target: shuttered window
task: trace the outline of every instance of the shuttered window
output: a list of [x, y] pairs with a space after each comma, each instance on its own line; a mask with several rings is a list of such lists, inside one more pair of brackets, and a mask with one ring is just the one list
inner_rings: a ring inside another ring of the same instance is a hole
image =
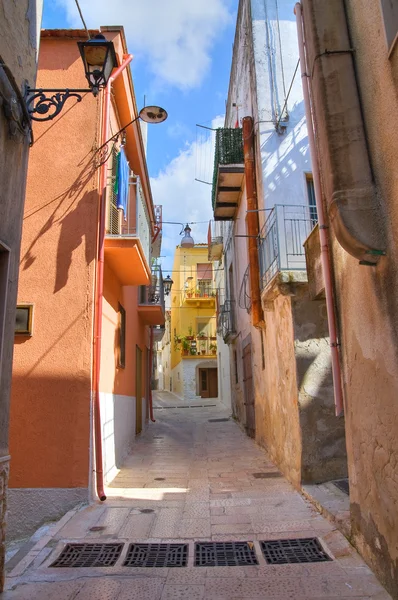
[[210, 263], [198, 263], [197, 266], [197, 279], [200, 280], [204, 279], [211, 280], [212, 280], [212, 264]]

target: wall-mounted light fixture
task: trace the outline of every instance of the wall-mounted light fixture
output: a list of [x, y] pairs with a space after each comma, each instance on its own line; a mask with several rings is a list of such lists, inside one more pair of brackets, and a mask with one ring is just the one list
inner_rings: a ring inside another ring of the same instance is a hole
[[169, 274], [164, 280], [163, 278], [164, 294], [166, 296], [168, 296], [170, 294], [173, 283], [174, 283]]
[[[98, 95], [100, 88], [105, 87], [112, 72], [117, 63], [113, 42], [109, 41], [101, 34], [97, 34], [94, 38], [84, 42], [77, 42], [81, 56], [84, 65], [85, 75], [89, 85], [89, 89], [33, 89], [28, 87], [26, 91], [26, 105], [31, 119], [38, 121], [46, 121], [54, 119], [62, 110], [65, 103], [68, 98], [75, 97], [79, 103], [84, 93], [93, 93], [94, 97]], [[51, 94], [49, 97], [45, 94]]]

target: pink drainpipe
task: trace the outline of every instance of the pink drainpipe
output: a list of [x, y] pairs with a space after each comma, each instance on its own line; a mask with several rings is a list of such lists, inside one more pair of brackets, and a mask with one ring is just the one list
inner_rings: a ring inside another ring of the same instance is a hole
[[[96, 473], [96, 488], [98, 497], [102, 501], [106, 500], [104, 488], [103, 461], [101, 420], [99, 382], [100, 378], [101, 354], [103, 290], [104, 258], [106, 203], [107, 171], [107, 161], [101, 166], [100, 177], [100, 193], [101, 197], [100, 202], [98, 245], [97, 267], [96, 272], [95, 307], [94, 355], [93, 376], [94, 410], [94, 434]], [[111, 74], [104, 92], [102, 120], [102, 145], [109, 139], [109, 125], [111, 94], [112, 83], [121, 73], [133, 59], [133, 55], [129, 54], [123, 56], [123, 63]]]
[[297, 2], [294, 11], [296, 17], [300, 62], [307, 127], [313, 174], [319, 229], [322, 268], [325, 286], [325, 291], [327, 310], [327, 314], [331, 351], [335, 409], [336, 416], [341, 416], [344, 411], [340, 364], [338, 346], [336, 318], [333, 295], [333, 288], [329, 248], [327, 231], [328, 227], [323, 206], [319, 167], [316, 147], [311, 107], [309, 87], [309, 78], [307, 74], [301, 3]]

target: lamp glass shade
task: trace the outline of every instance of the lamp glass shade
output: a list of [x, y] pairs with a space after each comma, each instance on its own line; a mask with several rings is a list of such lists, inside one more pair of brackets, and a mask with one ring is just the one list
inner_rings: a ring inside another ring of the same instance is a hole
[[164, 293], [167, 297], [170, 294], [171, 288], [174, 282], [173, 281], [170, 276], [169, 274], [164, 280], [163, 278]]
[[191, 230], [191, 229], [187, 224], [184, 230], [184, 236], [181, 241], [181, 247], [186, 248], [192, 248], [194, 245], [194, 241], [190, 234]]
[[100, 87], [105, 87], [113, 70], [117, 65], [117, 61], [115, 52], [113, 42], [107, 40], [102, 34], [98, 34], [93, 38], [84, 42], [78, 42], [78, 45], [84, 66], [86, 78], [94, 93], [98, 91]]

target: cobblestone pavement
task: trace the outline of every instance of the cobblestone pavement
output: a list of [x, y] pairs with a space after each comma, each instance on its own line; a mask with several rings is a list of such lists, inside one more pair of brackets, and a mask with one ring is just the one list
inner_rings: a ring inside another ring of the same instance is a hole
[[[165, 393], [159, 396], [156, 420], [136, 442], [133, 451], [108, 490], [108, 500], [68, 514], [41, 539], [8, 575], [6, 592], [1, 596], [5, 600], [165, 600], [184, 599], [189, 600], [322, 599], [361, 599], [386, 600], [390, 597], [345, 538], [291, 487], [267, 458], [266, 453], [242, 432], [233, 420], [213, 421], [230, 417], [227, 409], [215, 401], [202, 403], [210, 406], [182, 407], [173, 396]], [[261, 553], [260, 540], [317, 537], [333, 561], [299, 564], [267, 564]], [[122, 566], [130, 542], [185, 542], [189, 547], [188, 566], [179, 568], [147, 568]], [[194, 567], [194, 541], [249, 541], [257, 556], [258, 566]], [[114, 567], [49, 568], [66, 543], [123, 543], [123, 552]], [[252, 474], [265, 473], [258, 479]]]

